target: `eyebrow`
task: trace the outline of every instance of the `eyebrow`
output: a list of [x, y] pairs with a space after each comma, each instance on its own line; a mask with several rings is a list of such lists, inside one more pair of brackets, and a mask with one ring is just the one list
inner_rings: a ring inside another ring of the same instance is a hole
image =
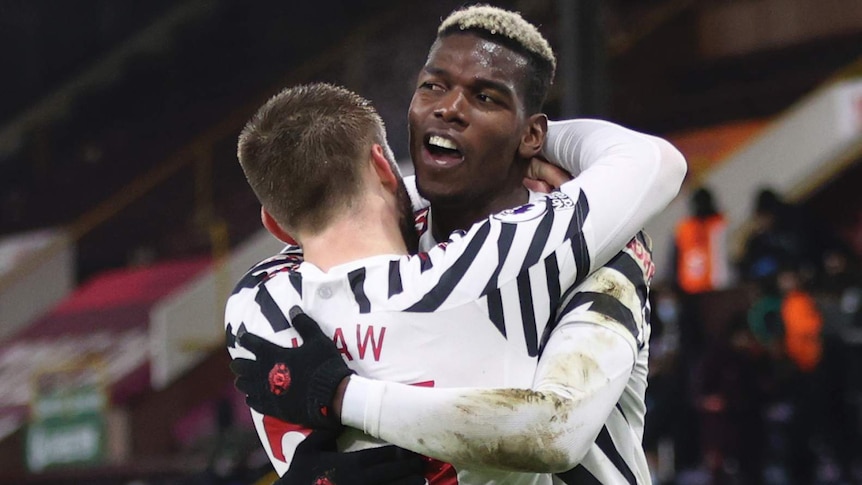
[[[473, 78], [473, 82], [474, 88], [482, 89], [483, 88], [488, 88], [506, 95], [512, 98], [516, 98], [516, 94], [511, 87], [504, 83], [495, 80], [484, 78]], [[427, 74], [445, 77], [447, 77], [452, 74], [444, 69], [438, 67], [425, 65], [423, 69]]]

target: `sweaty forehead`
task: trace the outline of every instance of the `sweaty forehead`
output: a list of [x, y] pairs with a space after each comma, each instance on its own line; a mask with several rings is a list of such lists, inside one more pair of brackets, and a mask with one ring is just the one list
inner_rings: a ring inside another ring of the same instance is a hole
[[429, 52], [426, 66], [449, 71], [456, 68], [460, 71], [451, 73], [469, 72], [474, 76], [478, 75], [495, 78], [501, 80], [519, 81], [523, 78], [528, 62], [525, 56], [503, 45], [470, 33], [459, 34], [455, 33], [436, 40]]

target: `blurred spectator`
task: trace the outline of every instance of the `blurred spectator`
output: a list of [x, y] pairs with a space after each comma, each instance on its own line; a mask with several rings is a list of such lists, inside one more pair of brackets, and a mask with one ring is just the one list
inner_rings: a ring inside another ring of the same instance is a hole
[[[678, 223], [674, 236], [674, 254], [672, 258], [674, 281], [673, 287], [677, 296], [679, 344], [678, 364], [679, 368], [675, 374], [675, 392], [685, 395], [690, 392], [692, 375], [691, 370], [698, 362], [704, 349], [705, 320], [701, 314], [704, 296], [716, 290], [724, 289], [729, 282], [728, 257], [726, 241], [727, 225], [724, 217], [717, 209], [711, 192], [706, 188], [702, 187], [695, 190], [689, 198], [689, 216]], [[697, 409], [690, 400], [684, 400], [674, 408], [675, 418], [685, 432], [676, 434], [675, 444], [677, 465], [682, 468], [698, 467], [701, 463], [699, 440], [696, 433], [698, 418]]]
[[729, 258], [727, 250], [727, 224], [725, 218], [716, 208], [712, 194], [707, 188], [700, 187], [690, 195], [690, 216], [680, 221], [675, 229], [673, 265], [674, 275], [674, 288], [678, 296], [680, 315], [679, 331], [683, 365], [687, 366], [691, 362], [686, 353], [698, 354], [703, 344], [703, 319], [700, 314], [701, 300], [698, 295], [727, 288], [729, 281]]
[[789, 383], [790, 399], [793, 409], [788, 438], [789, 451], [788, 466], [794, 484], [811, 484], [816, 476], [817, 458], [814, 447], [817, 439], [822, 439], [824, 422], [829, 411], [822, 405], [826, 402], [824, 394], [825, 385], [830, 379], [823, 379], [818, 370], [823, 355], [822, 332], [822, 317], [811, 295], [804, 289], [800, 272], [794, 267], [790, 266], [781, 269], [776, 276], [777, 286], [781, 294], [781, 318], [784, 328], [784, 351], [794, 373]]
[[813, 276], [819, 266], [824, 246], [829, 239], [828, 232], [821, 228], [798, 207], [785, 202], [771, 189], [765, 188], [758, 191], [752, 224], [739, 265], [740, 273], [745, 280], [759, 282], [774, 277], [782, 266], [791, 265], [800, 268], [802, 276], [808, 279]]
[[784, 326], [781, 317], [781, 298], [777, 291], [765, 291], [761, 288], [753, 288], [752, 290], [757, 295], [748, 312], [748, 321], [750, 330], [760, 345], [776, 358], [783, 353]]
[[[858, 431], [852, 393], [852, 349], [847, 340], [848, 332], [854, 330], [853, 319], [859, 310], [860, 279], [852, 255], [836, 246], [829, 245], [832, 249], [823, 251], [823, 266], [813, 268], [808, 264], [791, 258], [775, 260], [775, 273], [761, 275], [753, 289], [757, 296], [748, 313], [750, 329], [772, 358], [771, 389], [767, 394], [771, 461], [778, 464], [785, 471], [778, 483], [823, 483], [852, 477]], [[806, 265], [806, 273], [800, 270], [800, 265]]]
[[821, 274], [815, 285], [814, 290], [819, 306], [824, 312], [824, 334], [838, 336], [849, 326], [862, 323], [860, 312], [862, 308], [862, 274], [857, 260], [848, 249], [841, 247], [836, 247], [828, 250], [824, 253]]
[[820, 362], [823, 350], [821, 335], [823, 323], [821, 315], [812, 296], [801, 287], [800, 276], [795, 270], [784, 270], [778, 273], [778, 284], [783, 296], [781, 304], [781, 316], [784, 326], [784, 339], [786, 355], [800, 372], [807, 374], [813, 373]]
[[727, 247], [727, 223], [724, 216], [716, 209], [712, 194], [706, 187], [695, 190], [690, 199], [690, 216], [679, 222], [675, 231], [675, 274], [677, 287], [684, 293], [692, 294], [726, 288], [730, 280]]

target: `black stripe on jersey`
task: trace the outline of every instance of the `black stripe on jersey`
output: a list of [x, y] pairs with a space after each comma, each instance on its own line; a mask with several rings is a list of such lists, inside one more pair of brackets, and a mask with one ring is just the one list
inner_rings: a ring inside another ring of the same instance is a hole
[[635, 288], [640, 301], [641, 307], [645, 306], [647, 299], [647, 288], [643, 271], [633, 257], [624, 251], [617, 254], [605, 267], [611, 268], [621, 273], [632, 283]]
[[553, 326], [553, 322], [555, 318], [557, 306], [560, 302], [561, 290], [559, 279], [559, 268], [557, 260], [556, 253], [551, 253], [544, 261], [545, 265], [546, 283], [548, 291], [550, 308], [549, 311], [549, 318], [546, 324], [539, 346], [538, 355], [541, 355], [546, 344], [550, 336], [550, 330]]
[[519, 296], [521, 314], [521, 318], [528, 355], [532, 357], [538, 354], [537, 332], [529, 272], [523, 271], [517, 276], [517, 285]]
[[302, 277], [300, 273], [293, 271], [287, 274], [290, 282], [301, 298], [302, 296]]
[[433, 267], [433, 263], [428, 253], [420, 253], [416, 256], [420, 259], [420, 272], [424, 273], [424, 272]]
[[267, 278], [268, 274], [267, 270], [276, 266], [287, 264], [287, 262], [279, 258], [259, 264], [249, 270], [239, 281], [235, 286], [232, 292], [232, 295], [236, 294], [243, 289], [248, 288], [254, 288]]
[[538, 225], [523, 262], [522, 266], [522, 270], [526, 269], [531, 267], [539, 261], [542, 252], [547, 242], [548, 236], [552, 228], [555, 212], [554, 210], [548, 210]]
[[263, 315], [272, 327], [273, 331], [278, 332], [291, 327], [288, 320], [268, 291], [265, 285], [261, 285], [258, 290], [255, 296], [255, 300], [258, 304]]
[[[491, 223], [486, 221], [477, 231], [475, 235], [470, 241], [464, 252], [460, 255], [455, 263], [444, 272], [437, 285], [417, 302], [404, 311], [411, 312], [431, 312], [437, 309], [448, 297], [470, 267], [488, 237], [491, 227]], [[502, 266], [502, 260], [498, 263]]]
[[402, 280], [401, 277], [399, 260], [392, 260], [389, 264], [389, 282], [388, 297], [390, 298], [395, 295], [403, 292]]
[[603, 426], [595, 442], [598, 446], [626, 479], [629, 484], [636, 485], [636, 480], [633, 473], [620, 454], [615, 446], [606, 426]]
[[620, 414], [626, 422], [627, 424], [628, 422], [628, 418], [627, 418], [625, 413], [622, 408], [621, 404], [618, 401], [615, 405], [616, 409], [618, 410]]
[[236, 340], [235, 336], [233, 333], [232, 325], [228, 324], [226, 327], [225, 338], [225, 343], [226, 347], [230, 348], [235, 346]]
[[497, 241], [499, 263], [495, 269], [481, 295], [487, 295], [487, 301], [489, 318], [501, 334], [507, 338], [507, 333], [505, 323], [505, 314], [503, 308], [501, 291], [498, 287], [498, 278], [502, 268], [510, 251], [512, 243], [517, 228], [517, 224], [501, 224], [500, 234]]
[[566, 472], [555, 475], [567, 485], [603, 485], [595, 476], [593, 476], [581, 463], [574, 468]]
[[278, 254], [289, 256], [303, 258], [303, 251], [301, 247], [296, 245], [291, 244], [287, 244]]
[[648, 253], [651, 258], [652, 256], [652, 248], [650, 243], [649, 238], [646, 233], [642, 230], [637, 233], [635, 237], [639, 240]]
[[573, 257], [576, 267], [576, 278], [574, 284], [568, 287], [562, 296], [561, 301], [565, 301], [575, 290], [577, 286], [585, 280], [588, 275], [590, 267], [590, 257], [583, 231], [584, 222], [589, 212], [589, 205], [585, 195], [582, 190], [574, 209], [575, 213], [570, 221], [567, 231], [572, 237], [571, 245]]
[[[644, 321], [646, 326], [649, 327], [650, 325], [651, 308], [648, 301], [646, 306], [644, 308]], [[643, 349], [646, 344], [646, 340], [644, 340], [639, 342], [639, 349]], [[643, 336], [645, 339], [645, 335]]]
[[366, 273], [366, 269], [364, 268], [359, 268], [348, 273], [348, 279], [354, 295], [354, 298], [359, 307], [360, 313], [370, 313], [370, 302], [367, 297], [364, 290], [364, 285]]
[[488, 313], [490, 319], [503, 336], [507, 337], [503, 307], [502, 303], [501, 292], [498, 288], [487, 295]]
[[615, 298], [605, 293], [594, 293], [590, 291], [586, 291], [575, 295], [566, 307], [567, 310], [586, 303], [590, 303], [590, 311], [598, 312], [619, 322], [630, 331], [637, 341], [638, 335], [638, 327], [631, 310], [621, 302]]
[[256, 287], [266, 276], [265, 271], [257, 274], [253, 274], [250, 272], [244, 275], [236, 284], [232, 291], [231, 296], [237, 294], [243, 289]]
[[604, 293], [588, 292], [579, 292], [568, 302], [555, 321], [555, 326], [558, 324], [562, 317], [575, 308], [585, 304], [590, 304], [589, 311], [595, 311], [615, 320], [622, 324], [632, 333], [637, 341], [638, 331], [634, 317], [629, 309], [618, 300], [610, 295]]
[[[511, 248], [517, 226], [516, 224], [504, 224], [501, 224], [501, 231], [497, 242], [498, 250], [498, 258], [499, 262], [482, 293], [484, 295], [494, 292], [498, 287], [498, 277], [501, 270]], [[501, 323], [502, 321], [502, 313], [501, 315]]]
[[[575, 214], [572, 218], [568, 232], [572, 237], [572, 248], [577, 272], [575, 284], [572, 287], [579, 285], [588, 275], [591, 263], [589, 253], [583, 231], [584, 222], [589, 213], [589, 204], [585, 194], [581, 190], [575, 208]], [[577, 229], [571, 226], [577, 224]]]

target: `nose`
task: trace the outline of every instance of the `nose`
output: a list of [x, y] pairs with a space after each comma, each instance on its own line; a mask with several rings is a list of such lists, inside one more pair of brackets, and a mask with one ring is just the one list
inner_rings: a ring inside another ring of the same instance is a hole
[[466, 100], [462, 92], [458, 90], [450, 90], [440, 101], [434, 112], [435, 116], [447, 122], [453, 122], [461, 124], [466, 124], [466, 120], [464, 110]]

